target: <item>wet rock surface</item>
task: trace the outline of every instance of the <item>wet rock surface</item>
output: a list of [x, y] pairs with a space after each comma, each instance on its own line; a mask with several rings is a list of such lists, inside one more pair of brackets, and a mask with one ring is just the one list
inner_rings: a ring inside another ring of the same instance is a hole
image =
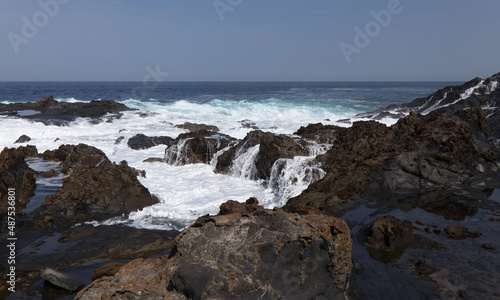
[[498, 149], [489, 142], [485, 125], [485, 114], [479, 107], [468, 110], [459, 110], [455, 114], [443, 113], [436, 113], [428, 115], [411, 114], [390, 127], [374, 121], [355, 122], [352, 127], [338, 129], [334, 135], [336, 141], [324, 157], [323, 169], [328, 173], [324, 179], [312, 184], [299, 196], [290, 200], [284, 208], [293, 212], [304, 212], [318, 210], [333, 214], [340, 207], [339, 203], [358, 198], [367, 193], [397, 196], [398, 193], [404, 195], [420, 194], [441, 188], [448, 189], [469, 187], [478, 189], [497, 186], [500, 182], [499, 173]]
[[32, 140], [31, 139], [29, 136], [25, 135], [21, 135], [14, 143], [26, 143]]
[[[101, 122], [105, 120], [109, 121], [115, 118], [121, 117], [121, 112], [132, 110], [126, 106], [111, 100], [95, 100], [90, 102], [80, 103], [57, 102], [51, 95], [38, 101], [29, 103], [0, 104], [0, 113], [28, 119], [46, 124], [59, 125], [57, 126], [65, 125], [79, 117], [90, 118], [97, 122]], [[29, 110], [30, 114], [22, 113]]]
[[329, 299], [343, 296], [347, 288], [351, 265], [350, 249], [351, 243], [349, 230], [344, 222], [333, 217], [314, 215], [303, 216], [261, 209], [254, 199], [250, 199], [244, 206], [231, 203], [224, 205], [224, 214], [202, 217], [178, 236], [175, 241], [170, 257], [163, 256], [146, 260], [136, 260], [124, 266], [112, 277], [105, 277], [95, 281], [80, 292], [75, 299], [92, 299], [103, 297], [122, 299], [133, 295], [137, 298], [194, 299], [216, 298], [225, 299], [243, 299], [314, 298], [320, 295]]
[[192, 132], [180, 134], [176, 139], [171, 142], [169, 147], [165, 151], [165, 155], [164, 159], [166, 163], [174, 165], [182, 165], [200, 163], [209, 164], [217, 153], [235, 142], [237, 140], [227, 135], [215, 133], [214, 131], [209, 131], [202, 128]]
[[285, 135], [276, 135], [268, 132], [264, 132], [259, 130], [255, 130], [248, 133], [246, 137], [236, 145], [219, 156], [216, 167], [216, 172], [229, 174], [236, 158], [254, 147], [258, 146], [259, 150], [254, 160], [255, 170], [251, 179], [269, 179], [273, 165], [279, 158], [292, 158], [295, 156], [303, 155], [304, 156], [309, 154], [308, 150], [294, 139]]
[[[25, 146], [27, 147], [11, 148], [4, 148], [0, 154], [0, 192], [1, 196], [0, 211], [2, 221], [2, 225], [4, 225], [3, 219], [6, 218], [9, 205], [8, 197], [10, 188], [15, 197], [14, 206], [18, 214], [29, 202], [35, 190], [35, 173], [26, 163], [25, 158], [37, 156], [37, 149], [33, 146]], [[2, 228], [2, 232], [5, 232]]]
[[74, 169], [81, 166], [94, 166], [96, 167], [102, 164], [109, 164], [110, 162], [104, 152], [92, 146], [84, 144], [80, 144], [76, 145], [61, 145], [58, 149], [54, 150], [48, 150], [41, 154], [41, 157], [46, 160], [62, 162], [62, 173], [70, 173]]
[[175, 125], [175, 127], [189, 130], [189, 131], [194, 133], [200, 131], [207, 131], [218, 132], [219, 130], [219, 128], [218, 127], [214, 125], [198, 124], [187, 122], [186, 122], [183, 124]]
[[81, 165], [73, 168], [71, 173], [63, 182], [62, 188], [52, 195], [48, 195], [42, 205], [33, 211], [32, 215], [44, 219], [47, 226], [59, 226], [67, 224], [96, 220], [102, 220], [116, 216], [127, 215], [133, 211], [158, 203], [158, 199], [154, 196], [137, 180], [138, 172], [125, 164], [103, 163], [96, 166]]
[[168, 145], [174, 140], [170, 137], [166, 136], [160, 136], [150, 137], [143, 134], [137, 134], [129, 139], [127, 143], [128, 146], [132, 149], [137, 150], [146, 149], [163, 144], [161, 145]]

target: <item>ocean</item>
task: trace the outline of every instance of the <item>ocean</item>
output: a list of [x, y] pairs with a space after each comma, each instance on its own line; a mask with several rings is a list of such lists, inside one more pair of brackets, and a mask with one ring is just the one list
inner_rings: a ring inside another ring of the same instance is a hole
[[[289, 160], [284, 174], [272, 183], [250, 179], [244, 171], [244, 160], [238, 172], [227, 175], [214, 173], [214, 164], [171, 165], [164, 163], [148, 163], [142, 161], [151, 157], [164, 157], [166, 146], [162, 145], [143, 150], [131, 150], [125, 141], [139, 133], [149, 136], [168, 136], [173, 138], [188, 131], [174, 126], [187, 122], [218, 126], [222, 133], [242, 140], [253, 127], [274, 133], [292, 135], [297, 129], [310, 123], [319, 123], [350, 126], [346, 119], [351, 121], [360, 120], [356, 114], [375, 110], [393, 104], [402, 104], [430, 94], [443, 87], [461, 83], [453, 82], [159, 82], [155, 83], [131, 82], [0, 82], [0, 103], [33, 102], [51, 94], [57, 101], [74, 102], [97, 100], [115, 100], [137, 110], [125, 112], [121, 118], [97, 124], [81, 117], [65, 126], [48, 125], [23, 119], [0, 115], [0, 147], [19, 147], [14, 142], [23, 134], [31, 137], [29, 144], [37, 146], [39, 152], [55, 149], [64, 144], [76, 144], [83, 143], [94, 146], [104, 151], [111, 161], [118, 163], [124, 159], [134, 168], [146, 171], [146, 177], [139, 177], [140, 182], [160, 199], [160, 203], [123, 217], [106, 220], [105, 224], [125, 224], [139, 228], [160, 229], [181, 229], [193, 222], [199, 216], [218, 213], [219, 205], [229, 200], [244, 201], [250, 197], [255, 197], [267, 208], [284, 205], [288, 199], [301, 193], [312, 182], [303, 179], [303, 167], [317, 155], [327, 150], [329, 145], [320, 145], [307, 156]], [[45, 195], [59, 186], [62, 181], [61, 177], [55, 183], [51, 182], [41, 189]], [[379, 121], [391, 126], [397, 120], [393, 119], [383, 119]], [[40, 162], [32, 162], [35, 167], [43, 169]], [[320, 174], [322, 166], [314, 166]], [[114, 142], [123, 136], [123, 143]], [[242, 126], [243, 122], [253, 126]]]

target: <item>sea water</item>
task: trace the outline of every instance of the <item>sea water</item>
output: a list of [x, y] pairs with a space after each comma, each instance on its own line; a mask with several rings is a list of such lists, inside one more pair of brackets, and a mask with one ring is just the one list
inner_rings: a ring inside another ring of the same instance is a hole
[[[149, 136], [169, 136], [173, 138], [187, 131], [174, 126], [188, 122], [217, 126], [223, 134], [242, 140], [253, 128], [241, 124], [246, 123], [268, 132], [291, 135], [302, 126], [312, 123], [332, 124], [340, 126], [351, 126], [344, 120], [357, 121], [356, 114], [374, 110], [393, 104], [409, 102], [416, 98], [424, 97], [447, 85], [456, 84], [447, 82], [224, 82], [162, 82], [146, 88], [139, 82], [0, 82], [0, 103], [30, 102], [39, 100], [48, 95], [53, 95], [55, 100], [67, 102], [84, 102], [101, 99], [117, 101], [137, 110], [124, 112], [122, 118], [96, 124], [88, 119], [80, 118], [63, 126], [48, 125], [14, 117], [0, 115], [0, 147], [19, 147], [14, 142], [23, 134], [31, 137], [30, 145], [35, 145], [39, 152], [56, 149], [61, 145], [83, 143], [94, 146], [104, 151], [111, 161], [118, 162], [125, 160], [134, 168], [146, 171], [146, 177], [139, 177], [140, 182], [160, 199], [160, 203], [132, 213], [128, 217], [114, 218], [104, 223], [122, 223], [141, 228], [170, 229], [180, 229], [190, 224], [199, 216], [218, 213], [219, 205], [229, 200], [244, 201], [250, 197], [255, 197], [266, 207], [283, 206], [290, 198], [298, 195], [312, 182], [325, 175], [320, 166], [311, 163], [315, 156], [328, 150], [329, 145], [313, 145], [308, 156], [278, 160], [269, 181], [255, 180], [253, 160], [258, 150], [257, 145], [237, 157], [229, 175], [214, 173], [214, 162], [207, 164], [174, 165], [160, 162], [152, 163], [142, 162], [149, 157], [164, 158], [166, 146], [162, 145], [143, 150], [131, 150], [125, 141], [139, 133]], [[388, 126], [397, 120], [382, 119]], [[123, 136], [120, 143], [114, 142]]]

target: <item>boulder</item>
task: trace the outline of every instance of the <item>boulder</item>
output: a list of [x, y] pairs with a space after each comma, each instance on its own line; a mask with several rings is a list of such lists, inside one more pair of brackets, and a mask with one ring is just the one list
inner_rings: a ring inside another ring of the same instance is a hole
[[109, 263], [95, 270], [92, 278], [92, 282], [103, 277], [108, 276], [114, 276], [125, 264], [126, 263], [114, 262], [113, 263]]
[[29, 136], [25, 135], [21, 135], [14, 143], [26, 143], [32, 140], [31, 139]]
[[79, 165], [73, 168], [71, 173], [63, 182], [62, 188], [54, 194], [48, 195], [42, 205], [31, 213], [40, 218], [52, 217], [51, 222], [57, 224], [61, 222], [65, 224], [79, 223], [87, 221], [100, 220], [116, 216], [126, 215], [131, 212], [158, 203], [158, 199], [154, 196], [137, 180], [138, 172], [125, 164], [103, 163], [95, 165]]
[[102, 164], [109, 164], [111, 163], [103, 151], [92, 146], [84, 144], [79, 144], [77, 145], [61, 145], [58, 149], [54, 150], [48, 150], [44, 152], [41, 156], [44, 160], [58, 161], [62, 162], [62, 172], [67, 174], [72, 170], [80, 166], [98, 166]]
[[183, 124], [175, 125], [175, 127], [189, 130], [191, 132], [203, 131], [207, 131], [218, 132], [219, 130], [219, 128], [218, 127], [213, 125], [199, 124], [187, 122], [186, 122]]
[[292, 158], [295, 156], [304, 156], [309, 155], [309, 150], [304, 146], [291, 137], [284, 135], [278, 135], [268, 132], [264, 132], [259, 130], [255, 130], [248, 133], [246, 137], [236, 145], [219, 156], [216, 167], [216, 172], [221, 173], [229, 173], [237, 171], [241, 171], [235, 162], [244, 163], [239, 160], [247, 155], [248, 151], [254, 151], [255, 147], [258, 146], [258, 153], [254, 156], [248, 156], [248, 158], [254, 160], [250, 163], [253, 165], [249, 179], [269, 179], [270, 177], [273, 164], [280, 158]]
[[71, 292], [75, 291], [84, 286], [83, 281], [73, 276], [48, 268], [43, 271], [41, 278], [60, 288], [64, 289]]
[[180, 134], [170, 145], [165, 151], [165, 160], [168, 164], [177, 165], [200, 163], [210, 164], [217, 152], [227, 147], [235, 142], [235, 139], [227, 135], [215, 133], [214, 132], [200, 129], [198, 131]]
[[161, 136], [149, 137], [143, 134], [137, 134], [129, 139], [127, 143], [128, 146], [132, 149], [136, 150], [147, 149], [161, 144], [165, 145], [169, 145], [173, 139], [171, 137], [165, 136]]
[[2, 218], [6, 217], [9, 205], [8, 199], [9, 195], [9, 189], [14, 189], [14, 203], [16, 210], [16, 214], [18, 214], [26, 207], [34, 193], [36, 187], [35, 172], [31, 169], [30, 169], [25, 160], [26, 157], [37, 157], [37, 149], [33, 146], [22, 147], [16, 148], [4, 148], [0, 155], [0, 194], [1, 196], [0, 211]]
[[471, 231], [466, 227], [458, 225], [451, 225], [446, 228], [446, 236], [450, 239], [456, 240], [460, 240], [470, 238], [477, 238], [483, 235], [479, 232], [475, 231]]
[[278, 210], [263, 210], [253, 198], [245, 204], [237, 205], [233, 203], [223, 205], [224, 213], [217, 216], [206, 216], [199, 219], [176, 238], [170, 255], [146, 259], [137, 259], [124, 266], [112, 277], [104, 277], [95, 281], [78, 293], [75, 299], [125, 299], [130, 296], [136, 299], [310, 299], [318, 298], [333, 299], [344, 299], [351, 270], [351, 240], [349, 230], [345, 222], [330, 216], [289, 214]]

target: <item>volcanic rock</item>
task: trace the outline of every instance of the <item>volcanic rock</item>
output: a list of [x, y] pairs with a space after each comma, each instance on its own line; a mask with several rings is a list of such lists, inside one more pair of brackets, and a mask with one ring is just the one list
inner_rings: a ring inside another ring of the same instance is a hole
[[41, 156], [44, 160], [58, 161], [62, 162], [62, 172], [67, 174], [73, 169], [82, 166], [98, 166], [101, 164], [109, 164], [110, 162], [104, 152], [92, 146], [84, 144], [79, 144], [77, 145], [62, 145], [57, 149], [52, 151], [50, 150], [45, 151]]
[[477, 238], [482, 235], [480, 232], [474, 231], [469, 231], [468, 228], [458, 225], [451, 225], [446, 228], [446, 235], [449, 239], [460, 240], [468, 238]]
[[299, 196], [289, 200], [285, 208], [293, 212], [304, 212], [318, 210], [333, 213], [339, 209], [339, 203], [358, 198], [368, 192], [381, 195], [386, 199], [390, 193], [410, 195], [421, 194], [434, 190], [469, 187], [479, 189], [497, 185], [500, 181], [499, 160], [492, 161], [491, 152], [498, 153], [497, 149], [488, 141], [486, 128], [484, 111], [478, 107], [468, 110], [460, 110], [453, 114], [445, 113], [434, 113], [425, 116], [413, 113], [389, 127], [375, 121], [355, 122], [351, 128], [338, 128], [334, 134], [335, 142], [324, 158], [323, 168], [327, 173], [324, 179], [312, 184]]
[[161, 136], [149, 137], [143, 134], [137, 134], [129, 139], [127, 143], [127, 144], [130, 148], [135, 150], [146, 149], [162, 144], [165, 145], [169, 145], [172, 140], [174, 140], [170, 137], [166, 136]]
[[199, 163], [209, 164], [216, 154], [219, 151], [227, 147], [235, 142], [235, 139], [227, 135], [215, 133], [211, 131], [201, 129], [197, 131], [180, 134], [175, 140], [171, 142], [169, 147], [165, 151], [165, 160], [168, 164], [177, 165], [181, 165]]
[[367, 247], [372, 258], [387, 263], [392, 263], [397, 261], [407, 248], [421, 248], [426, 247], [432, 249], [443, 249], [445, 246], [441, 244], [421, 235], [415, 234], [413, 233], [414, 229], [412, 222], [407, 220], [401, 221], [393, 216], [387, 215], [388, 216], [377, 217], [372, 223], [370, 227], [366, 232], [365, 246]]
[[26, 143], [32, 140], [31, 139], [29, 136], [25, 135], [21, 135], [14, 143]]
[[413, 274], [428, 280], [430, 279], [430, 275], [436, 271], [436, 267], [432, 264], [426, 260], [422, 259], [418, 259], [420, 260], [412, 260], [413, 264], [414, 262], [413, 269]]
[[114, 276], [125, 264], [126, 263], [122, 263], [114, 262], [115, 263], [110, 263], [103, 266], [95, 270], [92, 278], [92, 282], [103, 277], [108, 276]]
[[13, 189], [14, 204], [16, 209], [17, 215], [23, 209], [25, 208], [34, 192], [36, 185], [35, 177], [34, 176], [35, 172], [31, 169], [30, 169], [25, 160], [26, 157], [37, 157], [37, 149], [33, 146], [22, 147], [16, 148], [4, 148], [0, 155], [0, 192], [1, 196], [0, 211], [2, 218], [6, 217], [9, 205], [8, 199], [9, 195], [9, 189]]
[[254, 167], [253, 173], [250, 179], [269, 179], [273, 165], [279, 158], [292, 158], [300, 155], [305, 156], [309, 154], [308, 150], [294, 139], [285, 135], [276, 135], [272, 133], [256, 130], [248, 133], [246, 137], [236, 145], [223, 153], [218, 158], [216, 168], [216, 172], [221, 173], [230, 173], [235, 160], [241, 155], [257, 146], [259, 147], [258, 153], [253, 161]]
[[52, 195], [48, 195], [42, 205], [33, 211], [32, 214], [44, 218], [50, 216], [65, 224], [78, 223], [94, 220], [101, 220], [115, 216], [126, 215], [131, 212], [158, 203], [158, 199], [150, 194], [148, 190], [137, 180], [138, 172], [125, 164], [102, 163], [95, 165], [79, 165], [73, 168], [71, 173], [63, 182], [62, 188]]
[[306, 126], [301, 126], [294, 134], [301, 136], [304, 139], [310, 140], [322, 144], [332, 144], [334, 139], [334, 132], [342, 127], [331, 125], [324, 125], [321, 123], [317, 123], [315, 124], [310, 124]]
[[[106, 117], [107, 121], [121, 117], [121, 112], [131, 110], [131, 109], [124, 105], [111, 100], [96, 100], [89, 102], [81, 102], [75, 103], [61, 102], [55, 101], [51, 95], [38, 101], [30, 103], [22, 103], [0, 104], [0, 113], [6, 113], [13, 116], [24, 118], [45, 123], [43, 124], [65, 125], [79, 117], [88, 118], [92, 118], [94, 123], [102, 121], [102, 117]], [[28, 111], [33, 113], [26, 114], [21, 112]]]
[[146, 260], [138, 259], [124, 266], [112, 277], [104, 277], [95, 281], [78, 293], [75, 299], [92, 299], [133, 297], [137, 299], [248, 299], [305, 299], [323, 297], [328, 299], [343, 298], [347, 287], [351, 269], [351, 240], [349, 230], [346, 223], [336, 218], [322, 215], [313, 215], [301, 216], [278, 211], [264, 210], [252, 199], [245, 204], [246, 208], [235, 205], [224, 205], [224, 215], [201, 217], [176, 238], [170, 257], [165, 256], [152, 258]]
[[187, 122], [186, 122], [183, 124], [175, 125], [175, 127], [189, 130], [189, 131], [194, 133], [200, 131], [207, 131], [218, 132], [219, 130], [218, 126], [202, 124], [198, 124]]

